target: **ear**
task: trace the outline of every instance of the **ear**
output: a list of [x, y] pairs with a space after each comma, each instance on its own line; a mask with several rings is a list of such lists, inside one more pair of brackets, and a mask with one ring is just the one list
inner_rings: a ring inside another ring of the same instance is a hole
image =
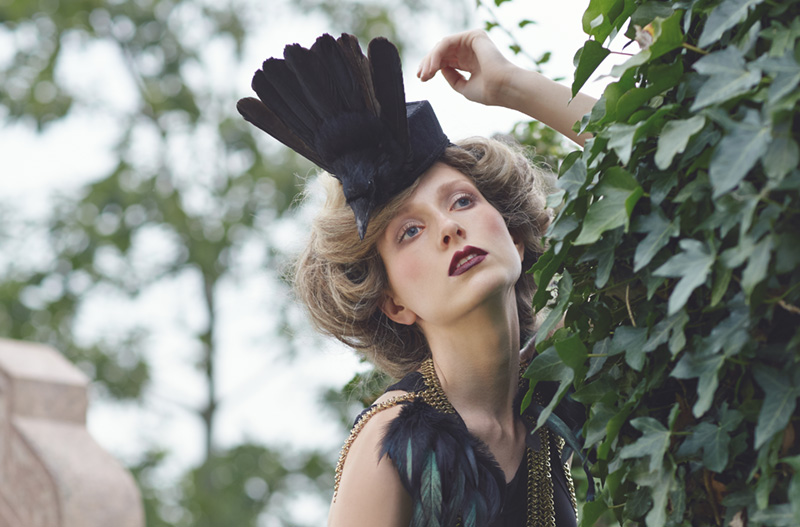
[[381, 303], [380, 308], [383, 313], [391, 320], [399, 324], [406, 325], [412, 325], [416, 322], [417, 318], [415, 313], [401, 304], [396, 303], [391, 294], [386, 293]]

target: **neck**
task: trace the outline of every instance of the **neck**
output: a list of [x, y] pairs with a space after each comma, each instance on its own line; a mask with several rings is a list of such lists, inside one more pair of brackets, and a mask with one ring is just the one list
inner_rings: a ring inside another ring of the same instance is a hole
[[513, 289], [505, 300], [494, 306], [476, 310], [463, 317], [455, 324], [447, 327], [423, 328], [431, 350], [435, 369], [442, 387], [450, 402], [473, 433], [485, 440], [489, 438], [482, 435], [513, 434], [517, 427], [517, 417], [513, 409], [513, 400], [517, 392], [519, 371], [519, 326]]

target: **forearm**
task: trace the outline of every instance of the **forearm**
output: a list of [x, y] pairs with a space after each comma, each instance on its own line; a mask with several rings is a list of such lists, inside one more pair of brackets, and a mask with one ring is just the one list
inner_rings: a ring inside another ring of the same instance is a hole
[[572, 126], [591, 110], [596, 101], [590, 96], [580, 93], [571, 100], [571, 92], [569, 88], [535, 72], [513, 67], [506, 75], [493, 100], [493, 104], [519, 111], [545, 124], [582, 146], [591, 135], [587, 134], [578, 135], [572, 130]]

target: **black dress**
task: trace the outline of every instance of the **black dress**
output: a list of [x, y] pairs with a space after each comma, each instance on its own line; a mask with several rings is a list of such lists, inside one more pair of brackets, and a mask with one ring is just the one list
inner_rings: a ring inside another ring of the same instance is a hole
[[[469, 518], [482, 527], [520, 527], [546, 525], [561, 527], [577, 527], [572, 483], [559, 459], [562, 441], [549, 431], [528, 435], [528, 448], [512, 480], [508, 482], [488, 449], [466, 429], [464, 422], [446, 400], [430, 363], [427, 373], [412, 372], [386, 391], [402, 391], [408, 394], [396, 403], [406, 406], [387, 429], [381, 452], [392, 458], [404, 487], [411, 494], [415, 509], [411, 527], [430, 525], [452, 526], [465, 524], [464, 518], [471, 514], [469, 492], [464, 496], [463, 490], [465, 478], [459, 473], [475, 471], [475, 464], [469, 455], [450, 455], [451, 451], [463, 452], [472, 445], [481, 476], [476, 479], [476, 488], [472, 495], [485, 502], [476, 508], [481, 512]], [[419, 476], [425, 472], [419, 463], [427, 451], [438, 453], [442, 492], [439, 501], [444, 502], [434, 513], [430, 513], [430, 497], [426, 503], [424, 488], [428, 482]], [[395, 405], [390, 402], [379, 407], [370, 407], [358, 416], [337, 468], [337, 481], [349, 445], [368, 419], [378, 411]], [[547, 477], [536, 479], [536, 466], [541, 467], [549, 452], [549, 473]], [[522, 382], [515, 403], [517, 408], [527, 389], [527, 382]], [[542, 437], [549, 444], [542, 453]], [[534, 494], [533, 505], [528, 498], [529, 492]], [[531, 427], [534, 419], [523, 419]], [[419, 426], [420, 415], [427, 425]], [[552, 488], [552, 502], [547, 498]]]

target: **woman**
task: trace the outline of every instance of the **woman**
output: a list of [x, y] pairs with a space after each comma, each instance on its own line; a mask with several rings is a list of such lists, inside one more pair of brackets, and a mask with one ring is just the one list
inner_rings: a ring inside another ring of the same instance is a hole
[[[342, 132], [343, 122], [355, 123], [353, 104], [334, 102], [293, 130], [334, 129], [339, 132], [287, 138], [256, 101], [239, 109], [248, 119], [324, 167], [327, 163], [342, 185], [329, 178], [327, 202], [313, 224], [309, 244], [297, 264], [295, 285], [318, 328], [350, 345], [400, 380], [359, 417], [340, 459], [329, 526], [486, 525], [575, 525], [574, 497], [569, 476], [558, 459], [563, 442], [544, 428], [531, 435], [532, 419], [519, 414], [521, 344], [534, 332], [530, 302], [533, 290], [532, 276], [523, 273], [541, 253], [540, 239], [550, 220], [544, 208], [544, 177], [533, 170], [522, 155], [495, 141], [475, 139], [441, 149], [441, 135], [425, 120], [408, 111], [411, 152], [396, 159], [422, 159], [422, 163], [401, 161], [392, 178], [382, 178], [374, 153], [394, 152], [393, 140], [403, 135], [390, 133], [391, 139], [371, 142], [379, 130], [361, 123]], [[427, 81], [440, 69], [453, 87], [475, 101], [520, 109], [534, 116], [568, 100], [557, 86], [520, 72], [520, 80], [482, 32], [472, 32], [445, 39], [424, 60], [418, 76]], [[312, 53], [327, 53], [319, 64], [339, 61], [339, 51], [353, 46], [340, 38], [338, 48], [325, 39], [307, 52], [287, 48], [285, 67], [265, 63], [262, 76], [274, 79], [284, 71], [301, 72], [316, 60]], [[575, 106], [540, 117], [567, 135], [584, 108]], [[324, 84], [307, 75], [294, 83], [315, 100], [328, 100]], [[267, 107], [284, 89], [264, 89], [264, 80], [254, 79], [254, 87]], [[517, 91], [544, 88], [545, 103], [523, 103]], [[382, 62], [391, 61], [372, 46], [369, 59], [373, 76], [379, 76]], [[367, 128], [373, 131], [356, 141], [369, 146], [359, 150], [354, 144], [340, 145], [341, 137], [357, 135]], [[381, 80], [374, 80], [377, 106], [389, 107]], [[329, 117], [328, 107], [346, 108], [345, 117]], [[353, 152], [367, 149], [372, 154], [352, 163]], [[336, 150], [337, 160], [320, 159], [318, 153]], [[397, 188], [395, 177], [418, 172]], [[376, 176], [363, 184], [365, 163]], [[311, 101], [292, 116], [320, 105]], [[390, 196], [381, 198], [383, 186], [393, 186]], [[282, 117], [288, 108], [278, 105], [273, 113]], [[292, 126], [292, 118], [281, 119], [281, 127]], [[471, 72], [467, 81], [455, 69]], [[349, 57], [342, 64], [358, 63], [360, 59]], [[395, 123], [396, 112], [385, 122]]]

